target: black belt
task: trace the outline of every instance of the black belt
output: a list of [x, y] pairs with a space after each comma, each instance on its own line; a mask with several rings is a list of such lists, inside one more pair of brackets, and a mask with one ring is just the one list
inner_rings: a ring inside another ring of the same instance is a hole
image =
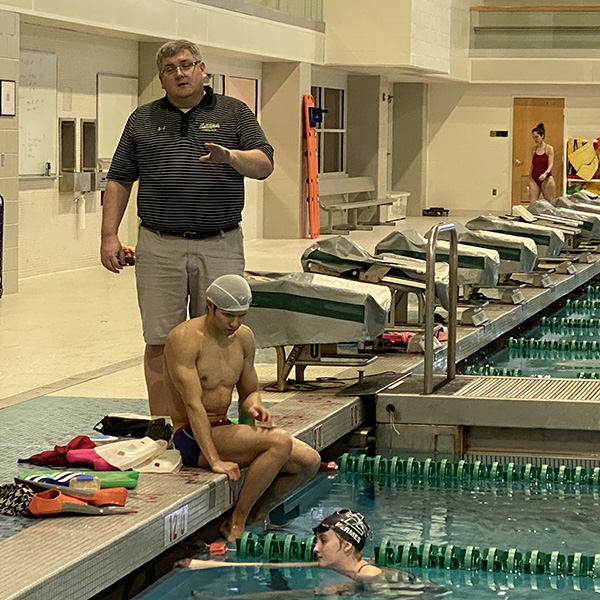
[[221, 234], [239, 229], [239, 223], [236, 223], [229, 225], [217, 230], [203, 231], [169, 231], [159, 230], [149, 227], [142, 222], [142, 227], [161, 235], [169, 235], [186, 238], [187, 239], [201, 239], [220, 236]]

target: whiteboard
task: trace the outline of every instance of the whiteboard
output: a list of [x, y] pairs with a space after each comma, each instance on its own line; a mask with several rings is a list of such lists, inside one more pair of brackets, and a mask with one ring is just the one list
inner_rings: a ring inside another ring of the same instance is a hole
[[98, 160], [104, 163], [111, 160], [127, 120], [131, 113], [138, 107], [138, 79], [132, 77], [99, 73], [97, 77], [97, 111], [98, 133]]
[[46, 162], [50, 162], [52, 173], [57, 171], [57, 77], [57, 58], [55, 54], [24, 50], [20, 51], [20, 70], [18, 103], [19, 113], [19, 174], [24, 175], [44, 175]]

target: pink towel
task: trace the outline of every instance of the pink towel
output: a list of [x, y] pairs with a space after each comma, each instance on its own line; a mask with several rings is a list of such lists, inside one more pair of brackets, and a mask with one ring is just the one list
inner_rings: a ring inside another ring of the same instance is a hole
[[95, 447], [95, 443], [87, 436], [80, 435], [72, 439], [67, 445], [63, 446], [56, 445], [53, 450], [46, 451], [33, 455], [27, 459], [20, 459], [19, 462], [26, 462], [37, 465], [62, 466], [67, 466], [70, 464], [67, 460], [66, 455], [69, 450], [87, 449], [91, 449]]
[[111, 465], [104, 459], [98, 455], [94, 449], [81, 449], [77, 450], [69, 450], [66, 454], [67, 465], [72, 467], [83, 466], [88, 466], [97, 471], [115, 471], [120, 470]]

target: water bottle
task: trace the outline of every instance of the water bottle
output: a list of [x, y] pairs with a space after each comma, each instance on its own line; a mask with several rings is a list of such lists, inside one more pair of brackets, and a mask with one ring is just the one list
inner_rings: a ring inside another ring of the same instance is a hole
[[69, 486], [70, 488], [86, 490], [95, 490], [100, 489], [101, 485], [100, 479], [96, 476], [89, 474], [78, 474], [69, 480]]

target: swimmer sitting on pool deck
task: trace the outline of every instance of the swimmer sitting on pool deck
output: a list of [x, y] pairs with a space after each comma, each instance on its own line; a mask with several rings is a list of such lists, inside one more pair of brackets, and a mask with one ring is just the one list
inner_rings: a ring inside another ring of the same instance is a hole
[[327, 517], [313, 530], [317, 540], [314, 551], [317, 557], [317, 563], [250, 563], [209, 560], [184, 559], [176, 562], [174, 567], [188, 567], [194, 569], [221, 567], [247, 566], [269, 568], [298, 567], [316, 566], [334, 570], [354, 581], [350, 583], [333, 585], [309, 590], [285, 590], [237, 595], [239, 600], [266, 600], [270, 598], [290, 599], [310, 596], [335, 596], [373, 594], [390, 599], [415, 598], [422, 600], [439, 598], [450, 593], [446, 588], [407, 572], [390, 568], [379, 568], [362, 558], [361, 552], [369, 535], [370, 529], [361, 513], [344, 509], [333, 513]]
[[[174, 431], [174, 446], [181, 451], [184, 466], [209, 468], [216, 473], [225, 474], [232, 483], [240, 479], [240, 468], [248, 467], [232, 516], [220, 528], [221, 536], [232, 542], [243, 533], [246, 523], [263, 525], [270, 510], [288, 494], [308, 481], [315, 475], [320, 465], [320, 456], [314, 449], [272, 425], [271, 415], [261, 402], [254, 361], [255, 347], [252, 331], [242, 323], [251, 303], [251, 290], [244, 278], [236, 274], [218, 277], [207, 289], [207, 306], [205, 315], [184, 322], [173, 329], [167, 339], [165, 349], [165, 381]], [[226, 418], [234, 387], [238, 390], [240, 408], [256, 422], [256, 426], [233, 424]]]

